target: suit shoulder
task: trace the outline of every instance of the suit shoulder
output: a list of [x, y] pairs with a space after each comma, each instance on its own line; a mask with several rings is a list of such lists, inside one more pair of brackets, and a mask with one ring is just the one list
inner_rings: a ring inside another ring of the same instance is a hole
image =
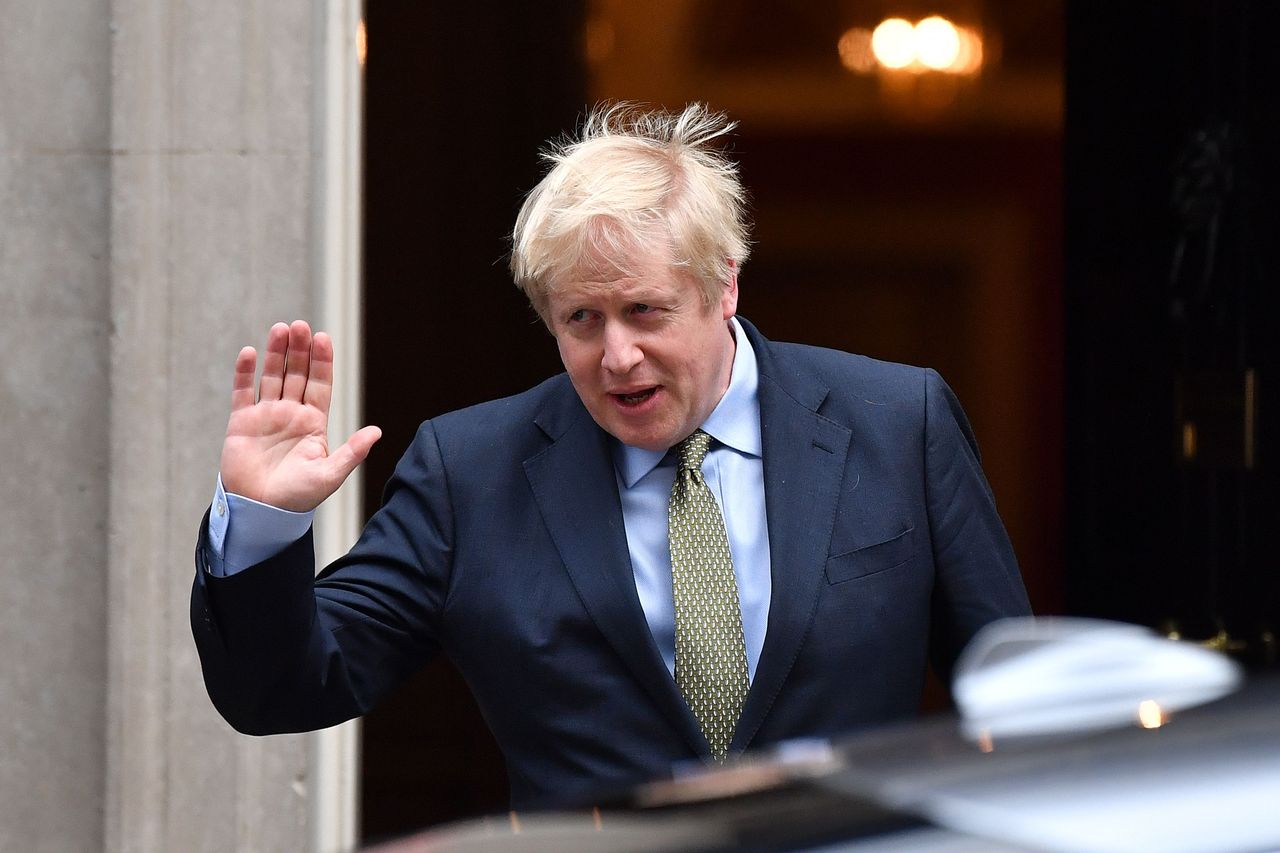
[[887, 361], [834, 349], [803, 344], [770, 342], [778, 364], [793, 363], [797, 369], [809, 371], [821, 378], [835, 394], [847, 394], [880, 402], [921, 400], [925, 397], [927, 384], [942, 381], [933, 369]]
[[420, 426], [418, 434], [420, 440], [425, 430], [433, 431], [443, 453], [447, 456], [452, 451], [489, 452], [496, 449], [508, 449], [540, 434], [534, 422], [539, 413], [559, 403], [574, 393], [567, 375], [560, 373], [521, 393], [476, 404], [431, 418]]

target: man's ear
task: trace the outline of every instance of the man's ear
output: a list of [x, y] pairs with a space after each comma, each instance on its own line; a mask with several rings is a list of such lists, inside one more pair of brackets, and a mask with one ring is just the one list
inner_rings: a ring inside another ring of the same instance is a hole
[[727, 321], [736, 314], [738, 298], [737, 267], [736, 261], [728, 258], [727, 263], [730, 270], [730, 275], [724, 284], [720, 300], [723, 319]]

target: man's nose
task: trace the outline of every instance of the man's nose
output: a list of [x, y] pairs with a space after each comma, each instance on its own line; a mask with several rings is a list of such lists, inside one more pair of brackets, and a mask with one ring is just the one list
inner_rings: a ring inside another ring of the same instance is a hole
[[643, 360], [644, 356], [636, 335], [623, 324], [617, 323], [606, 324], [604, 335], [604, 347], [602, 366], [611, 373], [621, 375], [628, 373]]

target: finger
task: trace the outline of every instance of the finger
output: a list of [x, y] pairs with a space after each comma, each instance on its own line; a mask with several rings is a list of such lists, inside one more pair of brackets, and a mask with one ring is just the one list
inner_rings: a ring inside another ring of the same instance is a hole
[[354, 433], [344, 444], [329, 455], [330, 471], [335, 490], [367, 457], [372, 447], [382, 436], [382, 430], [375, 426], [366, 426]]
[[327, 415], [330, 406], [332, 391], [334, 352], [331, 338], [327, 333], [317, 332], [312, 340], [310, 368], [303, 400], [305, 404], [315, 407]]
[[306, 386], [312, 340], [311, 329], [305, 321], [297, 320], [289, 327], [288, 349], [280, 399], [292, 401], [301, 401]]
[[235, 364], [231, 404], [232, 412], [253, 405], [254, 401], [253, 383], [256, 366], [256, 351], [253, 347], [245, 346], [238, 355]]
[[271, 328], [268, 335], [266, 351], [263, 361], [263, 371], [259, 386], [259, 399], [268, 401], [280, 399], [289, 339], [289, 326], [283, 323], [276, 323]]

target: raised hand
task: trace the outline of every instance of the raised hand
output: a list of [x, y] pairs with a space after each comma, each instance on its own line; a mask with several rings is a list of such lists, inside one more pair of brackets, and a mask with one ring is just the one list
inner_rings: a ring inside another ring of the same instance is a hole
[[224, 490], [276, 507], [299, 512], [312, 510], [332, 494], [365, 458], [382, 433], [377, 426], [364, 426], [331, 453], [328, 446], [327, 433], [333, 374], [333, 348], [331, 339], [323, 332], [314, 335], [306, 322], [296, 321], [290, 325], [277, 323], [270, 329], [256, 401], [253, 386], [257, 356], [253, 347], [244, 347], [236, 359], [230, 416], [222, 452], [220, 469]]

